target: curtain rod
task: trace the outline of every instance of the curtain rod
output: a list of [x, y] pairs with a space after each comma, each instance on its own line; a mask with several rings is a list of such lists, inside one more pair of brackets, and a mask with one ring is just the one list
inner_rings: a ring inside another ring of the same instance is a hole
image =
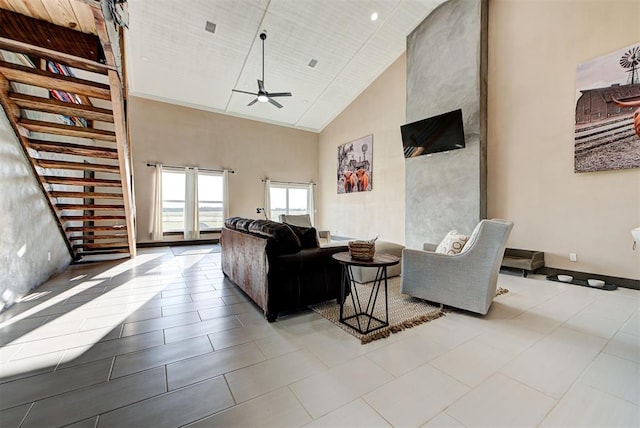
[[[286, 184], [303, 185], [307, 185], [312, 184], [310, 185], [316, 186], [316, 183], [310, 182], [295, 182], [281, 181], [271, 180], [272, 183], [281, 184]], [[267, 179], [263, 179], [261, 180], [263, 183], [267, 181]]]
[[[154, 167], [158, 165], [160, 165], [164, 167], [173, 168], [180, 168], [178, 169], [187, 168], [197, 168], [202, 171], [217, 172], [224, 172], [225, 170], [226, 169], [217, 169], [203, 168], [192, 166], [181, 166], [171, 165], [161, 164], [147, 163], [146, 166], [149, 167]], [[228, 169], [227, 171], [230, 173], [234, 173], [236, 172], [232, 169]]]

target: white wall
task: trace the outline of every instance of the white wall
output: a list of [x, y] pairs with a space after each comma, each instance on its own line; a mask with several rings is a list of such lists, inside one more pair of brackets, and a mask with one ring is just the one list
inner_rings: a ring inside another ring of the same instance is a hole
[[[631, 229], [640, 226], [640, 169], [577, 174], [573, 172], [573, 130], [575, 103], [575, 73], [577, 64], [619, 48], [640, 42], [640, 0], [575, 0], [553, 1], [525, 0], [490, 0], [489, 7], [487, 180], [488, 216], [512, 219], [515, 224], [508, 245], [512, 247], [546, 251], [547, 266], [640, 280], [640, 251], [632, 251]], [[399, 127], [405, 120], [405, 58], [401, 57], [330, 124], [320, 134], [319, 161], [321, 196], [319, 206], [322, 226], [339, 235], [361, 238], [371, 237], [378, 233], [386, 240], [404, 242], [404, 160], [402, 156]], [[336, 195], [334, 185], [337, 146], [351, 140], [374, 133], [374, 191], [369, 193]], [[571, 252], [578, 253], [578, 262], [570, 262], [567, 255]]]
[[[513, 247], [544, 250], [548, 266], [635, 279], [640, 279], [640, 251], [632, 251], [631, 229], [640, 226], [640, 169], [574, 174], [573, 141], [575, 102], [575, 81], [577, 64], [640, 41], [640, 0], [575, 0], [553, 1], [519, 0], [491, 0], [489, 5], [488, 192], [488, 216], [512, 219], [515, 223], [509, 244]], [[570, 262], [568, 258], [570, 252], [577, 253], [578, 262]]]
[[185, 165], [209, 168], [228, 168], [236, 170], [229, 177], [230, 215], [257, 218], [256, 207], [264, 207], [264, 178], [281, 181], [308, 182], [318, 180], [318, 134], [210, 112], [130, 96], [128, 103], [128, 110], [133, 163], [137, 220], [137, 242], [150, 242], [154, 181], [154, 169], [146, 166], [147, 162], [174, 165]]
[[0, 309], [8, 305], [70, 264], [71, 258], [55, 220], [38, 185], [35, 177], [23, 153], [17, 138], [4, 111], [0, 108], [0, 221], [2, 225], [0, 236]]
[[[404, 244], [405, 202], [404, 161], [400, 131], [400, 126], [405, 123], [406, 71], [406, 60], [404, 55], [397, 60], [336, 118], [319, 135], [319, 196], [317, 205], [319, 213], [317, 222], [321, 229], [331, 230], [333, 235], [364, 239], [369, 239], [379, 235], [380, 239]], [[337, 146], [373, 133], [373, 172], [372, 191], [352, 193], [336, 194]]]

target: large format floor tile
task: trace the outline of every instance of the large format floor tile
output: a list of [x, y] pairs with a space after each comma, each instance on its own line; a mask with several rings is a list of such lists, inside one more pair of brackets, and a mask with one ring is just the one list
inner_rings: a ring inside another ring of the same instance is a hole
[[342, 407], [326, 415], [316, 419], [312, 422], [304, 426], [310, 428], [322, 428], [345, 427], [378, 428], [388, 428], [392, 426], [361, 399], [357, 399]]
[[378, 349], [367, 353], [367, 357], [393, 375], [398, 377], [448, 352], [449, 348], [434, 341], [425, 340], [421, 335], [409, 335], [405, 338], [402, 338]]
[[[640, 407], [583, 384], [577, 384], [562, 398], [558, 404], [543, 421], [540, 426], [546, 427], [640, 427]], [[630, 381], [636, 382], [637, 378]]]
[[242, 403], [227, 410], [188, 426], [192, 428], [229, 427], [274, 427], [274, 428], [303, 426], [312, 419], [288, 388], [284, 387], [273, 391], [251, 400]]
[[228, 373], [225, 376], [235, 399], [238, 403], [243, 402], [268, 392], [290, 384], [300, 379], [314, 375], [325, 368], [321, 362], [308, 351], [298, 351], [259, 363], [249, 367]]
[[155, 331], [134, 336], [104, 341], [82, 348], [74, 348], [68, 352], [60, 365], [62, 367], [66, 367], [83, 363], [130, 353], [164, 344], [164, 340], [162, 331]]
[[26, 428], [31, 427], [60, 426], [82, 420], [95, 415], [99, 414], [166, 392], [166, 382], [164, 376], [165, 371], [163, 367], [155, 369], [96, 385], [53, 396], [36, 402], [27, 415], [22, 427]]
[[28, 403], [91, 385], [107, 381], [112, 363], [112, 359], [106, 359], [48, 373], [0, 384], [0, 410]]
[[206, 379], [222, 375], [257, 363], [266, 360], [254, 343], [247, 344], [208, 353], [191, 358], [181, 360], [167, 365], [167, 376], [169, 388], [171, 390]]
[[116, 378], [151, 368], [160, 366], [210, 352], [213, 350], [209, 341], [205, 336], [146, 349], [122, 355], [117, 356], [114, 363], [111, 377]]
[[19, 427], [28, 411], [32, 405], [30, 402], [30, 404], [19, 406], [4, 410], [0, 412], [0, 426], [5, 427]]
[[445, 373], [468, 386], [475, 387], [495, 372], [510, 360], [511, 356], [481, 341], [477, 338], [458, 347], [450, 351], [431, 361], [430, 364]]
[[314, 312], [302, 309], [281, 314], [275, 323], [266, 322], [262, 310], [222, 274], [220, 253], [176, 255], [168, 248], [141, 249], [135, 259], [71, 266], [0, 315], [0, 426], [92, 428], [104, 426], [133, 427], [229, 426], [318, 427], [383, 427], [564, 426], [635, 427], [640, 425], [640, 291], [620, 288], [610, 292], [548, 281], [541, 275], [499, 275], [499, 285], [510, 291], [496, 298], [486, 317], [453, 309], [446, 316], [365, 345]]
[[[584, 372], [579, 381], [581, 383], [637, 405], [640, 405], [640, 364], [614, 356], [602, 353], [593, 362], [591, 366]], [[629, 382], [630, 379], [634, 379], [638, 382]]]
[[572, 329], [561, 327], [531, 347], [502, 368], [501, 372], [552, 397], [560, 398], [577, 379], [582, 372], [606, 345], [606, 339], [578, 332]]
[[347, 363], [322, 372], [292, 384], [290, 388], [308, 411], [312, 417], [317, 418], [339, 407], [388, 382], [393, 379], [391, 375], [365, 357], [361, 357]]
[[364, 396], [364, 400], [394, 426], [419, 426], [423, 424], [460, 398], [469, 391], [468, 387], [429, 365], [425, 365], [372, 391]]
[[500, 374], [495, 374], [448, 408], [446, 413], [467, 427], [532, 427], [537, 426], [556, 403], [554, 399], [520, 383]]
[[98, 427], [112, 427], [117, 428], [126, 426], [137, 427], [171, 428], [178, 427], [202, 418], [234, 405], [233, 398], [222, 376], [212, 379], [133, 404], [102, 415], [99, 419]]

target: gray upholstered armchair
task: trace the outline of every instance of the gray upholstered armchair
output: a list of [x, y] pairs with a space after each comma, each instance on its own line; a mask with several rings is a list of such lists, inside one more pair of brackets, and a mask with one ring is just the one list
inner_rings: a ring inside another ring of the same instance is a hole
[[411, 296], [486, 315], [496, 294], [498, 274], [508, 237], [513, 225], [510, 221], [495, 219], [491, 220], [483, 220], [477, 225], [465, 246], [459, 254], [447, 255], [433, 252], [437, 246], [425, 243], [425, 251], [404, 249], [402, 259], [402, 292]]
[[[280, 214], [279, 219], [280, 223], [287, 223], [295, 226], [306, 227], [313, 227], [309, 214], [299, 215], [294, 215]], [[327, 243], [331, 241], [330, 231], [317, 231], [319, 239], [321, 244]]]

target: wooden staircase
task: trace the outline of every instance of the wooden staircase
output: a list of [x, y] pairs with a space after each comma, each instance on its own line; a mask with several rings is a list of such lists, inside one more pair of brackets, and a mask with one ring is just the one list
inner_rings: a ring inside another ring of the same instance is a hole
[[[106, 64], [34, 44], [25, 43], [24, 39], [0, 38], [0, 102], [9, 119], [60, 230], [73, 259], [80, 260], [87, 256], [120, 254], [135, 257], [135, 219], [130, 158], [126, 129], [122, 77], [116, 66], [111, 43], [100, 4], [89, 2], [78, 3], [92, 14]], [[66, 66], [65, 70], [76, 71], [81, 77], [51, 72], [46, 65], [51, 63]], [[53, 97], [54, 91], [65, 94], [72, 102], [62, 101]], [[66, 37], [73, 36], [67, 28], [59, 27]]]

